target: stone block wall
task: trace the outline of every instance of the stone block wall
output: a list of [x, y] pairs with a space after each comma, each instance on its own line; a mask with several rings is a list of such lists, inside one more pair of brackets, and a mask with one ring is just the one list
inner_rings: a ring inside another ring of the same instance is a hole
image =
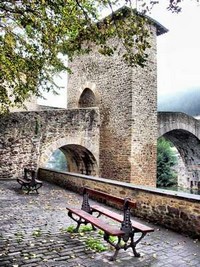
[[134, 184], [137, 184], [151, 186], [156, 186], [157, 160], [157, 79], [156, 38], [156, 33], [155, 29], [156, 28], [152, 29], [151, 44], [151, 48], [148, 52], [148, 63], [146, 67], [142, 69], [141, 68], [133, 69], [132, 72], [132, 96], [131, 141], [131, 177], [130, 181]]
[[52, 171], [47, 169], [39, 169], [39, 178], [59, 185], [69, 190], [80, 192], [82, 187], [86, 186], [94, 189], [103, 191], [111, 195], [122, 197], [129, 197], [137, 203], [137, 208], [132, 212], [136, 216], [142, 218], [147, 221], [150, 221], [174, 230], [196, 238], [200, 238], [200, 196], [166, 190], [156, 189], [152, 187], [136, 186], [129, 183], [121, 182], [113, 180], [69, 173]]
[[[143, 69], [139, 67], [135, 68], [129, 67], [117, 53], [112, 57], [104, 56], [99, 54], [95, 46], [93, 50], [89, 55], [84, 55], [73, 60], [69, 65], [73, 73], [69, 75], [68, 88], [68, 108], [78, 108], [80, 97], [85, 89], [90, 89], [94, 94], [96, 98], [95, 102], [100, 111], [100, 176], [121, 181], [132, 182], [135, 184], [142, 184], [155, 186], [156, 176], [156, 153], [157, 131], [156, 84], [156, 29], [152, 26], [152, 35], [150, 39], [152, 47], [148, 52], [149, 58], [147, 66]], [[110, 40], [114, 43], [118, 40]]]
[[100, 175], [108, 178], [113, 177], [117, 180], [125, 180], [129, 181], [131, 168], [129, 160], [131, 145], [131, 74], [131, 69], [126, 65], [117, 57], [114, 58], [101, 56], [98, 52], [86, 55], [76, 59], [69, 65], [74, 74], [70, 75], [68, 83], [68, 108], [77, 108], [78, 106], [80, 96], [84, 89], [88, 88], [93, 91], [96, 98], [96, 102], [100, 110]]
[[1, 117], [0, 124], [0, 178], [15, 178], [22, 176], [24, 167], [37, 169], [40, 166], [45, 166], [52, 153], [58, 148], [70, 145], [81, 147], [88, 150], [95, 159], [97, 166], [99, 161], [99, 114], [98, 109], [77, 109], [72, 110], [48, 110], [37, 112], [18, 112], [7, 115]]

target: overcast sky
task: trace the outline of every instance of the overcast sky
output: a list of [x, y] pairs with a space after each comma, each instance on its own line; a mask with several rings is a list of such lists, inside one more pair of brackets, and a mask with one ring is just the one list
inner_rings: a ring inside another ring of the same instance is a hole
[[188, 89], [192, 87], [199, 87], [200, 91], [200, 5], [194, 0], [185, 0], [182, 6], [182, 12], [178, 14], [173, 14], [165, 9], [163, 5], [159, 5], [153, 9], [151, 16], [167, 28], [169, 29], [169, 32], [163, 35], [158, 37], [157, 42], [158, 76], [158, 94], [173, 92]]
[[[166, 10], [164, 3], [166, 4], [166, 1], [160, 1], [161, 3], [153, 8], [152, 12], [150, 15], [169, 30], [169, 32], [158, 37], [157, 40], [157, 49], [158, 71], [158, 95], [174, 92], [187, 89], [194, 87], [200, 87], [200, 5], [194, 0], [185, 0], [183, 5], [182, 12], [178, 14], [173, 14]], [[58, 82], [65, 88], [60, 91], [61, 95], [57, 96], [53, 96], [49, 94], [45, 96], [49, 101], [39, 101], [40, 104], [50, 105], [62, 107], [66, 107], [66, 103], [67, 95], [66, 97], [67, 75], [62, 75], [62, 78]]]

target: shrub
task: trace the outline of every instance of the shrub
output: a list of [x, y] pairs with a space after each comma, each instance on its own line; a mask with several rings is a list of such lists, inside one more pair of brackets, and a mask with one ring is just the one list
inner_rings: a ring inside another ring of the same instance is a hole
[[157, 146], [157, 187], [168, 187], [172, 186], [177, 185], [177, 175], [173, 169], [172, 168], [177, 162], [177, 157], [173, 149], [172, 150], [172, 146], [171, 142], [162, 137], [163, 138], [159, 138]]

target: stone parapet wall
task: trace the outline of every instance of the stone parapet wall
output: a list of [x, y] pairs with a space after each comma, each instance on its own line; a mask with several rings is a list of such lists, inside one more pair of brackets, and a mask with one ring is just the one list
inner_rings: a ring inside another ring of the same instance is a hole
[[139, 186], [127, 183], [107, 179], [64, 172], [57, 172], [53, 170], [43, 169], [39, 169], [39, 179], [45, 180], [62, 186], [70, 190], [79, 192], [82, 187], [86, 186], [109, 193], [109, 194], [122, 197], [129, 197], [137, 202], [137, 207], [134, 211], [134, 215], [144, 219], [158, 224], [174, 230], [178, 232], [182, 232], [195, 238], [200, 238], [200, 196], [177, 192], [173, 192], [171, 191], [158, 189], [150, 187]]

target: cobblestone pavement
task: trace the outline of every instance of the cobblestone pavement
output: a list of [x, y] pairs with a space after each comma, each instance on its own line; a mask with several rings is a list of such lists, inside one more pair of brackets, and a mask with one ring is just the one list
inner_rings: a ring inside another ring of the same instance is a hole
[[[98, 232], [90, 232], [83, 234], [73, 235], [65, 231], [66, 227], [75, 223], [67, 216], [66, 204], [80, 205], [82, 199], [79, 195], [54, 185], [44, 183], [39, 195], [32, 193], [28, 195], [21, 191], [16, 181], [4, 181], [0, 180], [0, 206], [1, 210], [0, 217], [0, 266], [9, 267], [31, 266], [44, 267], [50, 267], [57, 266], [62, 267], [66, 266], [71, 267], [105, 267], [109, 266], [138, 267], [143, 267], [147, 266], [156, 267], [171, 267], [200, 266], [200, 242], [149, 223], [156, 231], [148, 235], [138, 244], [137, 251], [141, 253], [141, 257], [137, 258], [133, 257], [131, 250], [120, 251], [117, 262], [111, 262], [107, 259], [113, 253], [109, 248], [106, 252], [96, 253], [88, 249], [84, 241], [91, 236], [98, 236]], [[148, 225], [148, 223], [137, 219], [137, 220]]]

